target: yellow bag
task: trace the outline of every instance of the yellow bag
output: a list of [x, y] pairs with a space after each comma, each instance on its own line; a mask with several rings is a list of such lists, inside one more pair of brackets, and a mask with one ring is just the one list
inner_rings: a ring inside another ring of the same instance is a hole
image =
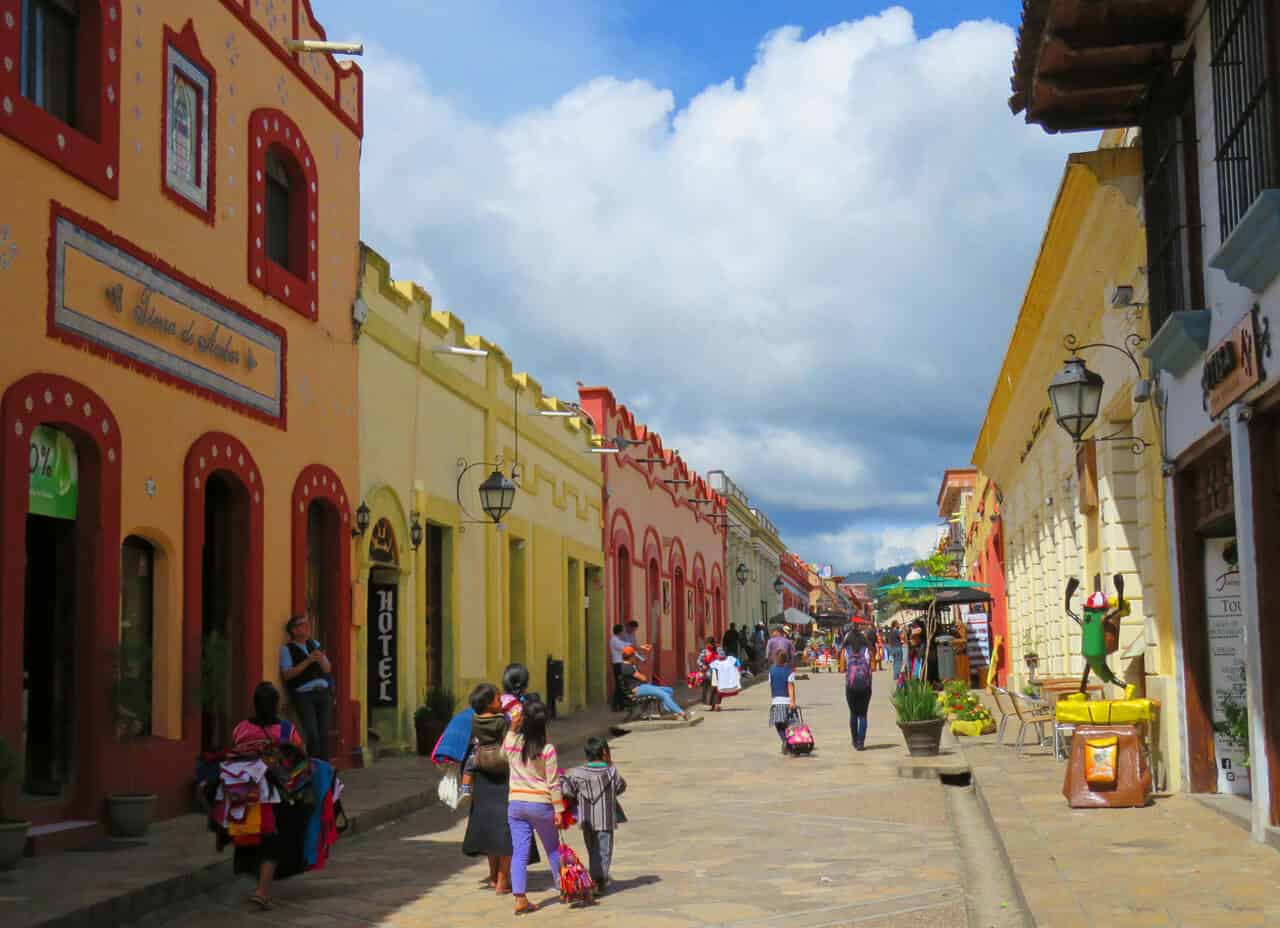
[[984, 722], [980, 720], [967, 721], [959, 720], [955, 720], [951, 722], [951, 732], [956, 735], [961, 736], [975, 737], [983, 734]]
[[1111, 736], [1106, 738], [1088, 739], [1085, 743], [1085, 778], [1090, 787], [1108, 787], [1116, 785], [1117, 776], [1118, 736]]

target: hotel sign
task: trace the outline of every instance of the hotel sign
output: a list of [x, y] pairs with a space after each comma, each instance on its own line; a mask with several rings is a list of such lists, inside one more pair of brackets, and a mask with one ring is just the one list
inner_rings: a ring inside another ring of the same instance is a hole
[[1230, 333], [1207, 354], [1203, 367], [1202, 386], [1204, 393], [1204, 407], [1211, 417], [1215, 418], [1264, 379], [1261, 361], [1262, 353], [1270, 356], [1269, 325], [1265, 320], [1260, 330], [1258, 308], [1254, 307], [1233, 328]]
[[130, 363], [169, 377], [258, 416], [284, 422], [285, 335], [283, 329], [260, 320], [184, 277], [79, 218], [55, 208], [53, 235], [54, 261], [50, 315], [50, 333], [98, 348]]

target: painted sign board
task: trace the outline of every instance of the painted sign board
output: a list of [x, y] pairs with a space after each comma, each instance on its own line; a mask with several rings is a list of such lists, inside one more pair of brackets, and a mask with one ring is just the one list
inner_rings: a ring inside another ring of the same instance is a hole
[[398, 671], [397, 658], [398, 587], [396, 583], [386, 583], [373, 580], [369, 586], [369, 599], [370, 621], [368, 627], [368, 704], [370, 708], [384, 708], [397, 706]]
[[[1245, 621], [1236, 556], [1236, 539], [1213, 538], [1204, 540], [1207, 635], [1209, 639], [1209, 680], [1214, 724], [1226, 721], [1225, 703], [1245, 704]], [[1249, 770], [1243, 763], [1245, 750], [1234, 746], [1224, 735], [1214, 732], [1218, 792], [1249, 796], [1251, 792]]]
[[966, 651], [971, 668], [988, 667], [990, 660], [989, 619], [988, 614], [984, 612], [970, 612], [965, 616], [966, 632]]
[[78, 496], [78, 464], [74, 443], [66, 433], [47, 426], [39, 426], [32, 431], [29, 452], [29, 514], [71, 520], [76, 519]]
[[1214, 419], [1264, 379], [1259, 348], [1265, 348], [1269, 355], [1269, 334], [1265, 326], [1260, 333], [1258, 322], [1258, 310], [1256, 306], [1234, 326], [1228, 335], [1206, 354], [1202, 376], [1205, 408]]
[[53, 217], [53, 267], [49, 322], [50, 334], [78, 344], [85, 344], [133, 366], [144, 368], [263, 418], [283, 423], [285, 379], [285, 330], [263, 320], [159, 262], [86, 219], [55, 206]]

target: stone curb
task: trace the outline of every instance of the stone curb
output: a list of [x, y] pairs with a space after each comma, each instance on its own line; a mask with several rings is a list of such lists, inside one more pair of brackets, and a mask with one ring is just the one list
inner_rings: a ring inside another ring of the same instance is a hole
[[[1039, 924], [1026, 897], [1008, 852], [1003, 836], [996, 823], [978, 773], [969, 764], [971, 772], [971, 782], [983, 820], [998, 850], [1001, 865], [1004, 869], [1009, 879], [1015, 895], [1024, 915], [1023, 921], [1026, 928], [1038, 928]], [[957, 744], [958, 751], [968, 759], [962, 744]]]

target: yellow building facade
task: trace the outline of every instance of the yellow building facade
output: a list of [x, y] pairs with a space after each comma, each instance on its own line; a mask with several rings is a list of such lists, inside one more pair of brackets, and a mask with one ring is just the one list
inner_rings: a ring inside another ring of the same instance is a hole
[[[540, 415], [544, 412], [568, 410], [527, 374], [515, 372], [502, 348], [466, 331], [459, 317], [433, 309], [430, 294], [412, 282], [394, 280], [388, 261], [364, 245], [357, 310], [359, 337], [360, 488], [370, 516], [367, 537], [357, 547], [355, 622], [359, 628], [356, 665], [368, 706], [366, 730], [377, 732], [376, 750], [402, 750], [412, 738], [412, 714], [429, 687], [446, 687], [460, 702], [477, 682], [498, 682], [508, 662], [527, 664], [533, 690], [546, 694], [547, 657], [564, 660], [565, 706], [571, 708], [604, 701], [606, 680], [601, 494], [602, 478], [589, 425], [581, 417]], [[495, 468], [510, 476], [516, 465], [514, 506], [497, 527], [483, 512], [477, 487]]]
[[119, 791], [156, 793], [159, 817], [190, 810], [192, 758], [226, 743], [261, 680], [277, 681], [288, 616], [310, 609], [333, 664], [337, 694], [327, 748], [335, 763], [350, 764], [360, 706], [350, 680], [351, 495], [356, 490], [356, 352], [349, 325], [357, 250], [363, 81], [358, 67], [323, 53], [290, 53], [287, 43], [324, 35], [308, 3], [277, 4], [270, 16], [249, 0], [207, 0], [201, 3], [29, 3], [5, 0], [0, 7], [0, 290], [5, 322], [0, 348], [0, 461], [0, 734], [23, 759], [4, 802], [8, 812], [77, 832], [101, 818], [105, 798]]
[[[1158, 774], [1162, 782], [1178, 782], [1179, 728], [1175, 721], [1174, 676], [1159, 426], [1154, 405], [1135, 398], [1142, 374], [1121, 351], [1093, 345], [1140, 347], [1151, 334], [1144, 308], [1146, 247], [1137, 204], [1142, 188], [1142, 154], [1121, 132], [1107, 133], [1100, 149], [1070, 156], [972, 459], [995, 487], [984, 486], [973, 512], [998, 516], [1007, 592], [1009, 684], [1020, 689], [1031, 679], [1024, 658], [1031, 651], [1038, 656], [1037, 677], [1082, 675], [1079, 627], [1064, 611], [1064, 590], [1070, 577], [1081, 581], [1074, 608], [1095, 588], [1114, 595], [1113, 575], [1122, 574], [1133, 612], [1122, 624], [1119, 651], [1108, 660], [1113, 670], [1164, 704]], [[1046, 388], [1071, 352], [1064, 345], [1073, 336], [1087, 365], [1106, 381], [1099, 416], [1078, 446], [1055, 421]], [[1134, 297], [1123, 307], [1111, 296], [1117, 286], [1134, 286]], [[977, 555], [983, 543], [975, 530], [969, 546]]]

